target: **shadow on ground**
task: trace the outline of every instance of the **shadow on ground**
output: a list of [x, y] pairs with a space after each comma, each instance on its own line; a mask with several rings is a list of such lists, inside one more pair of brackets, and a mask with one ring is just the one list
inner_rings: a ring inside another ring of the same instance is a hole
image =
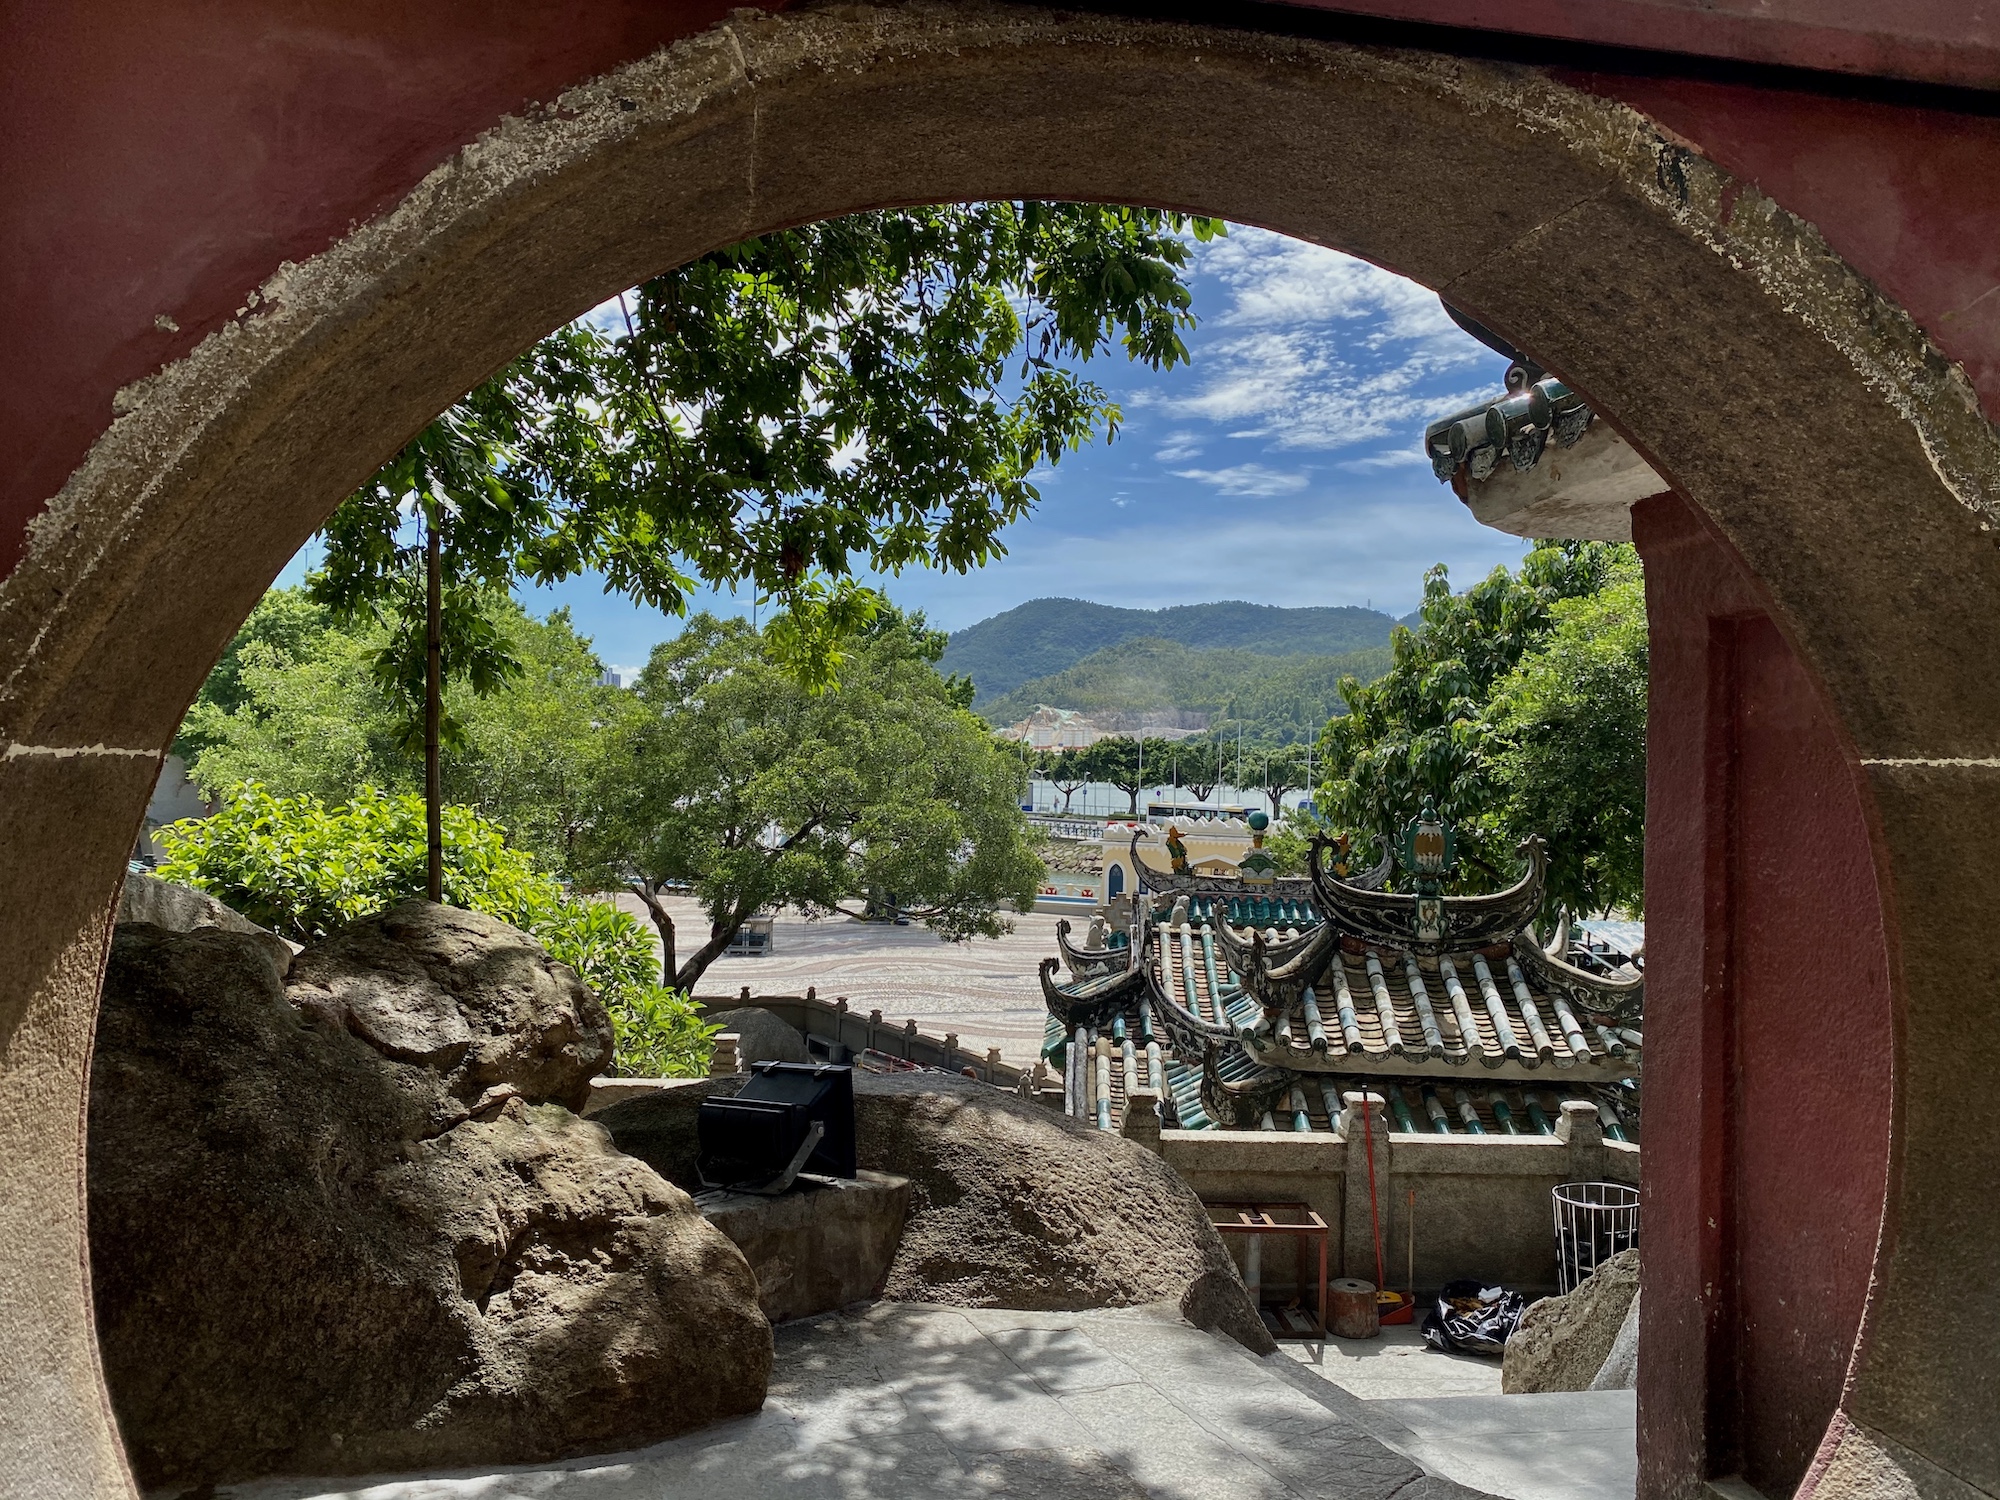
[[1069, 1500], [1479, 1500], [1481, 1493], [1432, 1476], [1238, 1346], [1186, 1326], [1170, 1306], [1083, 1313], [1034, 1313], [883, 1303], [780, 1327], [770, 1394], [763, 1412], [642, 1451], [492, 1472], [235, 1485], [217, 1493], [238, 1500], [700, 1500], [724, 1495], [736, 1500], [909, 1500], [982, 1496]]

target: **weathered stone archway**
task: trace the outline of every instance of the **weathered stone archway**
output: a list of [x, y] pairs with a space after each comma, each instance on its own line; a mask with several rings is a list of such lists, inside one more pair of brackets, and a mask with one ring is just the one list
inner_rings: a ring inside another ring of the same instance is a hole
[[[80, 1211], [82, 1091], [110, 900], [163, 748], [206, 670], [267, 582], [334, 504], [437, 410], [534, 338], [621, 287], [739, 236], [872, 205], [1013, 194], [1149, 202], [1224, 214], [1358, 253], [1441, 290], [1585, 390], [1734, 550], [1837, 716], [1880, 878], [1898, 1092], [1893, 1129], [1869, 1144], [1891, 1162], [1870, 1306], [1820, 1490], [1879, 1460], [1927, 1494], [2000, 1487], [2000, 1442], [1992, 1423], [2000, 1219], [1962, 1190], [1992, 1179], [2000, 1132], [1979, 1110], [2000, 1049], [1991, 1024], [2000, 972], [1980, 939], [1999, 880], [1986, 865], [2000, 710], [1985, 664], [2000, 658], [2000, 445], [1962, 382], [1905, 315], [1825, 249], [1814, 232], [1627, 109], [1525, 68], [1143, 20], [939, 4], [739, 19], [571, 92], [469, 144], [389, 213], [263, 286], [238, 319], [137, 389], [44, 516], [0, 595], [0, 910], [0, 1126], [14, 1147], [0, 1167], [0, 1474], [21, 1493], [122, 1493], [126, 1484], [94, 1366]], [[1692, 1492], [1713, 1385], [1697, 1316], [1691, 1335], [1666, 1324], [1644, 1395], [1647, 1495]], [[1950, 1347], [1927, 1343], [1947, 1308], [1959, 1323]], [[1694, 1212], [1670, 1196], [1649, 1212]]]

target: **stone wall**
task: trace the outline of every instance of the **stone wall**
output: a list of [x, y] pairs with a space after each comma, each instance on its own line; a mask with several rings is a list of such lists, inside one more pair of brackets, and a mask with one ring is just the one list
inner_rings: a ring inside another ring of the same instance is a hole
[[[1602, 1180], [1638, 1184], [1640, 1147], [1604, 1139], [1594, 1113], [1567, 1111], [1555, 1137], [1459, 1136], [1375, 1133], [1376, 1197], [1388, 1286], [1408, 1287], [1411, 1191], [1415, 1193], [1415, 1283], [1420, 1292], [1461, 1276], [1515, 1287], [1534, 1295], [1555, 1292], [1557, 1284], [1551, 1189], [1567, 1181]], [[1338, 1133], [1164, 1130], [1160, 1137], [1163, 1156], [1211, 1208], [1225, 1202], [1306, 1202], [1335, 1230], [1329, 1241], [1329, 1274], [1376, 1279], [1365, 1159], [1358, 1128], [1352, 1141]], [[1293, 1287], [1297, 1268], [1293, 1241], [1271, 1236], [1262, 1249], [1265, 1288]], [[1308, 1258], [1308, 1282], [1317, 1275], [1316, 1257]]]

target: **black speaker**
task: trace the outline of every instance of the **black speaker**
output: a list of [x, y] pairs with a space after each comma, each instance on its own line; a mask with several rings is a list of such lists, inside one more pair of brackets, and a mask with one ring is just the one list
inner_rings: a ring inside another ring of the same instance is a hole
[[[752, 1064], [751, 1076], [736, 1096], [704, 1099], [697, 1114], [698, 1174], [709, 1186], [783, 1192], [798, 1172], [852, 1179], [856, 1174], [852, 1067], [765, 1061]], [[794, 1164], [816, 1125], [821, 1129], [809, 1155]]]

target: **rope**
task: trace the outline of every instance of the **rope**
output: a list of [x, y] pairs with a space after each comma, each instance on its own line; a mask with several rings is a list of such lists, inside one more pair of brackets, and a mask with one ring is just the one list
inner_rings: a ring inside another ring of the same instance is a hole
[[1384, 1284], [1384, 1269], [1382, 1243], [1378, 1214], [1376, 1178], [1372, 1147], [1372, 1110], [1369, 1092], [1364, 1084], [1363, 1095], [1364, 1141], [1370, 1197], [1371, 1232], [1373, 1237], [1377, 1274], [1376, 1287], [1379, 1293]]

